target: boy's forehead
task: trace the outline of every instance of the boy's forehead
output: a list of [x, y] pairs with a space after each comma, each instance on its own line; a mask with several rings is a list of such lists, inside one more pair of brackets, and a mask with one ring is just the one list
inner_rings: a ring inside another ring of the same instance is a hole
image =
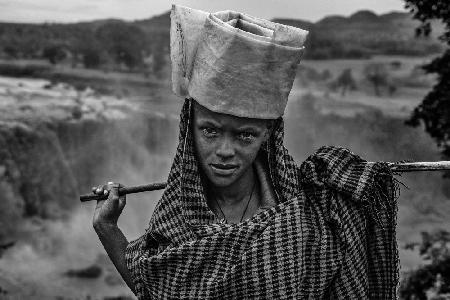
[[193, 101], [194, 105], [194, 120], [199, 120], [204, 121], [208, 120], [215, 121], [220, 123], [224, 123], [231, 124], [238, 126], [249, 125], [260, 126], [264, 126], [267, 120], [259, 119], [254, 119], [234, 116], [227, 114], [220, 113], [212, 111], [205, 107], [199, 104], [195, 101]]
[[193, 101], [194, 112], [194, 116], [201, 117], [217, 117], [221, 115], [220, 113], [214, 112], [199, 104], [195, 101]]

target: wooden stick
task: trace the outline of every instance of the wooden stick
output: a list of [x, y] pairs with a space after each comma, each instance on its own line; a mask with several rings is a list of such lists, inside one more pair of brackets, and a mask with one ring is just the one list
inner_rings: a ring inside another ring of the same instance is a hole
[[[393, 172], [404, 172], [427, 171], [439, 171], [450, 170], [450, 161], [441, 161], [437, 162], [422, 162], [400, 163], [387, 163]], [[119, 195], [123, 195], [148, 191], [160, 190], [165, 188], [167, 184], [164, 181], [159, 183], [153, 183], [145, 185], [125, 187], [119, 188]], [[98, 195], [91, 193], [91, 194], [80, 195], [80, 201], [85, 202], [95, 200], [102, 200], [107, 199], [107, 195]]]
[[[160, 182], [162, 183], [153, 183], [145, 185], [136, 186], [124, 187], [119, 188], [119, 195], [123, 195], [142, 192], [147, 191], [151, 191], [163, 189], [167, 186], [165, 182]], [[92, 193], [91, 194], [87, 194], [83, 195], [80, 196], [80, 200], [81, 202], [85, 202], [95, 200], [102, 200], [107, 199], [108, 195], [99, 195]]]
[[397, 163], [388, 163], [390, 167], [393, 172], [403, 172], [426, 171], [435, 171], [450, 170], [450, 161], [439, 161], [437, 162], [419, 162]]

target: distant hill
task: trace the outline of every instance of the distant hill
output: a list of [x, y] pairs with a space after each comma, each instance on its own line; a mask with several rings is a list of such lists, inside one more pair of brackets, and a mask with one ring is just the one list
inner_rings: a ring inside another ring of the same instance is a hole
[[170, 12], [166, 12], [166, 13], [153, 17], [152, 18], [143, 20], [135, 21], [135, 24], [139, 26], [143, 29], [149, 32], [154, 32], [167, 33], [168, 35], [170, 28]]
[[[38, 24], [0, 23], [0, 57], [7, 58], [40, 58], [55, 55], [55, 63], [60, 58], [69, 56], [81, 59], [87, 66], [94, 67], [117, 60], [133, 69], [144, 61], [144, 57], [153, 53], [157, 60], [162, 60], [161, 56], [168, 55], [170, 20], [169, 12], [148, 19], [130, 22], [113, 19], [99, 20], [88, 22], [65, 24], [50, 23]], [[315, 23], [297, 19], [274, 19], [274, 21], [310, 30], [305, 57], [312, 59], [354, 58], [365, 58], [375, 54], [394, 54], [420, 56], [441, 52], [443, 47], [436, 36], [443, 31], [443, 25], [436, 24], [434, 34], [429, 38], [415, 39], [415, 28], [420, 24], [407, 13], [395, 12], [379, 15], [369, 11], [359, 11], [348, 17], [338, 16], [328, 16]]]
[[415, 38], [415, 29], [420, 23], [412, 18], [409, 13], [395, 12], [379, 15], [369, 11], [363, 10], [355, 13], [348, 17], [338, 16], [328, 16], [317, 22], [313, 23], [301, 20], [289, 19], [273, 19], [277, 22], [306, 29], [311, 32], [310, 33], [307, 43], [306, 57], [311, 58], [323, 59], [330, 58], [359, 58], [369, 57], [375, 54], [390, 54], [419, 56], [432, 54], [442, 51], [443, 47], [437, 37], [443, 32], [443, 25], [435, 23], [433, 27], [434, 30], [430, 38]]

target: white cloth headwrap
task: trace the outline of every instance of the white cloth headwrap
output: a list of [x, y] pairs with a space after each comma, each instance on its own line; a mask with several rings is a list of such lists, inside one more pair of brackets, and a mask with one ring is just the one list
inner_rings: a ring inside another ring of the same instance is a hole
[[304, 49], [303, 45], [308, 32], [298, 28], [272, 22], [231, 11], [209, 13], [180, 6], [173, 5], [171, 15], [171, 40], [172, 86], [174, 93], [181, 97], [191, 97], [204, 106], [213, 111], [243, 117], [266, 119], [274, 119], [283, 115], [299, 62]]

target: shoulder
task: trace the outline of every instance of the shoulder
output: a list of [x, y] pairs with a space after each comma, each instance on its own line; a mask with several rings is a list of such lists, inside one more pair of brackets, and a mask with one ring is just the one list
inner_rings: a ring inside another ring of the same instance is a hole
[[345, 207], [355, 207], [358, 211], [367, 215], [374, 221], [381, 225], [387, 225], [393, 218], [392, 214], [396, 214], [396, 181], [390, 168], [386, 162], [369, 162], [345, 148], [332, 146], [325, 146], [320, 148], [302, 163], [299, 170], [299, 178], [305, 191], [311, 195], [315, 196], [314, 201], [318, 201], [323, 202], [324, 208], [330, 209], [330, 206], [338, 206], [341, 211]]
[[[320, 211], [326, 224], [333, 234], [341, 243], [344, 256], [341, 267], [342, 279], [367, 273], [368, 291], [373, 298], [392, 298], [385, 295], [395, 295], [398, 281], [398, 270], [399, 266], [398, 249], [396, 238], [396, 229], [398, 185], [387, 163], [379, 162], [368, 162], [345, 148], [327, 146], [319, 149], [300, 165], [300, 181], [307, 196], [311, 211]], [[355, 266], [362, 265], [355, 262], [362, 261], [360, 257], [364, 257], [366, 269], [355, 272]]]

